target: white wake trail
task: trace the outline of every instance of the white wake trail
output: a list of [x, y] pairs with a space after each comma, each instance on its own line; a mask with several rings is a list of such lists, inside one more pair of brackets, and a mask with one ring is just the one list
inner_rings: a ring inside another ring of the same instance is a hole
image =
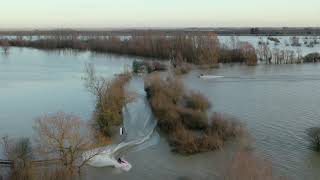
[[158, 143], [159, 136], [155, 130], [157, 124], [154, 118], [151, 110], [145, 96], [136, 99], [136, 101], [130, 103], [123, 109], [124, 121], [125, 137], [123, 141], [119, 144], [115, 145], [111, 145], [101, 148], [92, 150], [84, 153], [83, 158], [85, 159], [95, 154], [98, 154], [91, 159], [87, 164], [94, 167], [104, 167], [111, 166], [122, 169], [128, 172], [131, 168], [131, 165], [127, 161], [123, 160], [123, 162], [119, 164], [118, 158], [122, 157], [127, 154], [127, 153], [144, 149]]

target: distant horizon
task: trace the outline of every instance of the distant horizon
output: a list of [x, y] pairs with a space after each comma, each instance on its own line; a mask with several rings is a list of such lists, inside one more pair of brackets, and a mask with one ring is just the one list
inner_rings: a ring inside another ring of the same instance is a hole
[[199, 0], [195, 1], [169, 0], [116, 0], [93, 0], [89, 1], [85, 0], [26, 0], [22, 1], [18, 0], [3, 1], [1, 5], [0, 27], [8, 29], [42, 29], [65, 28], [142, 28], [159, 27], [167, 28], [188, 27], [288, 27], [320, 27], [320, 23], [319, 19], [320, 13], [318, 9], [320, 6], [320, 1], [316, 0], [283, 0], [279, 1], [273, 0], [266, 1], [246, 0]]
[[55, 27], [51, 27], [45, 28], [47, 27], [39, 28], [6, 28], [0, 27], [0, 31], [33, 31], [37, 30], [41, 31], [43, 30], [47, 31], [62, 30], [107, 30], [105, 31], [112, 30], [161, 30], [190, 29], [210, 29], [214, 30], [219, 29], [247, 29], [251, 28], [272, 29], [281, 29], [285, 28], [294, 29], [303, 29], [307, 28], [316, 29], [320, 29], [320, 26], [243, 26], [235, 27], [237, 26], [232, 27], [224, 26], [226, 27], [221, 26], [217, 27], [189, 27], [185, 26], [187, 27], [104, 27]]

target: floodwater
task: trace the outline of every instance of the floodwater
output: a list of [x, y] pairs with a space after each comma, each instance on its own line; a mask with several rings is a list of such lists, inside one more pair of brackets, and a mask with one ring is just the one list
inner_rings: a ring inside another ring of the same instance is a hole
[[251, 67], [240, 65], [224, 65], [220, 68], [206, 74], [224, 77], [207, 80], [199, 80], [198, 76], [201, 72], [193, 72], [186, 77], [186, 81], [189, 87], [198, 90], [203, 93], [209, 98], [213, 105], [212, 111], [224, 113], [234, 116], [243, 122], [247, 125], [248, 130], [254, 139], [253, 147], [255, 151], [272, 162], [275, 168], [282, 174], [294, 179], [320, 179], [320, 154], [314, 152], [310, 149], [306, 134], [306, 129], [316, 126], [320, 126], [320, 112], [319, 107], [320, 103], [320, 64], [306, 64], [302, 65], [260, 65], [255, 67]]
[[[188, 88], [203, 92], [209, 99], [213, 105], [211, 111], [225, 113], [234, 117], [245, 123], [254, 140], [251, 147], [256, 153], [272, 162], [276, 172], [291, 179], [320, 179], [320, 155], [310, 150], [305, 132], [308, 128], [320, 125], [320, 64], [304, 64], [302, 65], [260, 65], [256, 67], [250, 67], [242, 65], [223, 65], [218, 69], [205, 72], [194, 71], [183, 78]], [[96, 65], [98, 73], [110, 78], [123, 71], [124, 67], [130, 67], [134, 58], [122, 56], [92, 54], [88, 52], [74, 53], [66, 52], [62, 53], [23, 48], [12, 48], [8, 56], [0, 54], [0, 135], [21, 136], [32, 136], [32, 125], [35, 118], [43, 114], [62, 111], [80, 116], [85, 120], [89, 119], [94, 107], [94, 98], [84, 89], [82, 77], [85, 63], [91, 62]], [[88, 168], [87, 179], [132, 179], [136, 180], [145, 179], [173, 180], [182, 179], [217, 179], [224, 166], [223, 161], [229, 158], [228, 152], [232, 150], [232, 145], [227, 145], [222, 151], [205, 153], [193, 156], [182, 156], [172, 153], [163, 135], [152, 139], [152, 145], [130, 151], [125, 158], [134, 166], [130, 172], [122, 172], [113, 168]], [[129, 85], [129, 89], [143, 96], [143, 77], [134, 77]], [[133, 119], [138, 122], [130, 124], [140, 132], [144, 123], [137, 118], [130, 118], [125, 119]], [[223, 77], [212, 79], [199, 79], [201, 73]], [[139, 114], [139, 108], [132, 108], [128, 114]], [[150, 117], [142, 113], [141, 117]]]
[[[274, 49], [285, 50], [290, 50], [295, 52], [296, 54], [299, 49], [301, 50], [301, 55], [306, 55], [310, 53], [319, 52], [320, 46], [319, 41], [320, 43], [320, 37], [316, 36], [295, 36], [298, 40], [298, 42], [302, 45], [300, 46], [291, 46], [291, 38], [294, 36], [272, 36], [279, 40], [279, 44], [278, 42], [277, 44], [272, 41], [268, 40], [268, 36], [219, 36], [219, 39], [220, 43], [230, 46], [232, 43], [232, 38], [235, 38], [236, 40], [249, 42], [251, 44], [257, 49], [260, 41], [268, 44], [268, 47], [272, 50], [270, 51], [274, 51]], [[312, 47], [306, 47], [309, 43], [317, 40], [318, 44], [316, 44]], [[304, 44], [305, 42], [308, 44]]]

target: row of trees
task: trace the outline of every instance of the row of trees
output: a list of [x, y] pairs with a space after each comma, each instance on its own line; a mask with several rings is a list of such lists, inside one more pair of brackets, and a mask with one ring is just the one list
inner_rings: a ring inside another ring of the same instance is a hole
[[258, 61], [257, 55], [254, 47], [249, 42], [241, 41], [240, 41], [238, 37], [232, 36], [229, 42], [225, 44], [224, 44], [220, 47], [219, 56], [219, 63], [245, 63], [248, 65], [256, 65]]
[[290, 64], [303, 63], [308, 62], [306, 63], [313, 62], [319, 62], [320, 58], [319, 53], [312, 53], [308, 54], [305, 56], [302, 55], [302, 49], [300, 48], [294, 51], [295, 50], [281, 50], [278, 48], [271, 49], [266, 43], [260, 43], [256, 51], [259, 59], [261, 62], [265, 62], [267, 64]]
[[[141, 36], [122, 37], [114, 36], [103, 37], [103, 38], [81, 39], [77, 37], [64, 37], [56, 36], [32, 41], [32, 40], [17, 39], [8, 41], [11, 46], [26, 47], [32, 47], [44, 49], [65, 49], [88, 50], [98, 52], [107, 52], [157, 58], [162, 59], [169, 59], [178, 64], [182, 61], [186, 63], [189, 63], [201, 65], [207, 65], [228, 62], [245, 62], [250, 61], [252, 66], [254, 59], [248, 60], [255, 53], [250, 49], [254, 48], [246, 43], [242, 47], [239, 43], [231, 47], [226, 47], [221, 45], [217, 36], [215, 33], [208, 33], [204, 35], [193, 35], [181, 33], [174, 36], [156, 35], [150, 33], [146, 33]], [[247, 56], [248, 52], [250, 52], [250, 56]]]

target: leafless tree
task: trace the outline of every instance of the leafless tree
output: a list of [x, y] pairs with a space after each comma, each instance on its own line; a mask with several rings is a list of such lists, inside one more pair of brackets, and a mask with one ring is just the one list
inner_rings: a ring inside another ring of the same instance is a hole
[[289, 53], [289, 56], [288, 54], [290, 61], [291, 64], [296, 63], [296, 56], [295, 51], [291, 50], [287, 53]]
[[97, 143], [91, 135], [86, 126], [78, 117], [60, 112], [56, 114], [51, 116], [47, 115], [41, 117], [36, 120], [34, 128], [37, 135], [36, 141], [39, 148], [40, 154], [45, 156], [48, 158], [57, 159], [72, 175], [77, 168], [79, 173], [80, 173], [81, 168], [91, 159], [100, 153], [99, 151], [95, 152], [84, 158], [83, 153], [87, 151], [97, 147]]
[[239, 49], [240, 47], [239, 48], [240, 44], [240, 41], [238, 36], [231, 36], [230, 39], [230, 48], [233, 49]]
[[272, 53], [269, 47], [266, 43], [260, 43], [258, 46], [257, 53], [259, 57], [259, 58], [261, 61], [265, 61], [267, 64], [271, 64], [272, 57]]
[[296, 51], [297, 57], [297, 61], [302, 64], [303, 62], [302, 54], [302, 50], [299, 46], [299, 49], [298, 47]]
[[286, 63], [284, 62], [285, 60], [285, 51], [284, 50], [280, 50], [279, 56], [280, 64]]
[[278, 48], [274, 48], [273, 51], [273, 55], [274, 63], [276, 64], [280, 64], [280, 60], [281, 62], [280, 57], [280, 50]]
[[248, 65], [252, 66], [257, 65], [257, 57], [255, 48], [248, 42], [243, 42], [241, 45], [241, 51], [243, 54], [246, 60], [247, 65]]
[[198, 48], [199, 58], [200, 64], [216, 64], [218, 63], [219, 55], [219, 40], [216, 34], [212, 33], [210, 33], [205, 36], [202, 36], [198, 37], [197, 45], [198, 43], [197, 50]]

